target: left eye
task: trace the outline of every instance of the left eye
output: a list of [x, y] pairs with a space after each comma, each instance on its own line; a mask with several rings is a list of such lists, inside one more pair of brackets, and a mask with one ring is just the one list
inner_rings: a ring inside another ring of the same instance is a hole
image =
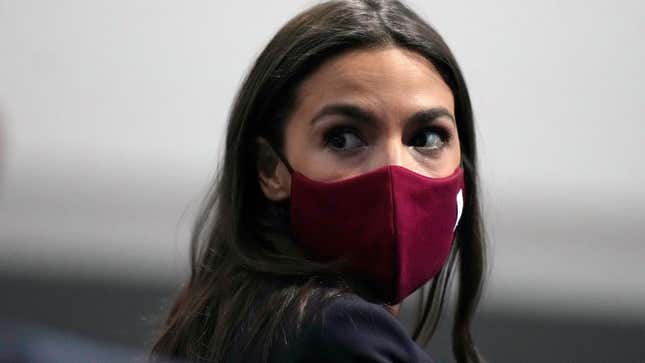
[[439, 149], [444, 145], [445, 139], [441, 133], [437, 131], [433, 130], [423, 130], [415, 135], [410, 142], [410, 146], [427, 149]]

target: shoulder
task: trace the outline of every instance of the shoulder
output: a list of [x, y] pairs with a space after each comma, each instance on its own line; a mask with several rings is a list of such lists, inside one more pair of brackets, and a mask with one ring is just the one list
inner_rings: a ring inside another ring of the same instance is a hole
[[430, 358], [411, 338], [399, 321], [390, 314], [383, 306], [371, 303], [353, 294], [344, 294], [333, 299], [327, 304], [313, 317], [306, 322], [290, 350], [296, 362], [392, 362], [431, 362]]

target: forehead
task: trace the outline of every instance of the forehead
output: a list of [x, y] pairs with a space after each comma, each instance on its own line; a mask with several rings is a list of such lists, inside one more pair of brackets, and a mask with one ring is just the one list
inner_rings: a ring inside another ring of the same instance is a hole
[[396, 47], [353, 50], [342, 54], [324, 63], [299, 86], [297, 108], [304, 112], [309, 111], [314, 112], [325, 104], [342, 101], [358, 103], [377, 112], [389, 112], [395, 109], [399, 111], [412, 112], [419, 107], [443, 106], [454, 114], [454, 104], [452, 92], [431, 62], [416, 52]]

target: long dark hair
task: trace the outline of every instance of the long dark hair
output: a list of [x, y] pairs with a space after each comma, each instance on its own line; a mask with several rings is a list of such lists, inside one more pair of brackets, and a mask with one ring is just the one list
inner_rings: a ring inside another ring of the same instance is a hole
[[463, 212], [450, 259], [439, 275], [426, 286], [420, 300], [420, 314], [413, 336], [423, 346], [430, 340], [443, 310], [446, 293], [455, 265], [459, 280], [453, 330], [453, 352], [458, 362], [481, 362], [471, 335], [471, 325], [482, 287], [484, 266], [484, 238], [479, 199], [475, 131], [470, 99], [462, 74], [451, 52], [439, 34], [416, 14], [398, 1], [362, 0], [340, 0], [321, 3], [298, 15], [279, 30], [259, 56], [239, 90], [229, 117], [224, 159], [194, 227], [191, 244], [191, 274], [175, 301], [152, 349], [152, 356], [172, 356], [197, 361], [223, 362], [233, 345], [261, 346], [266, 354], [279, 331], [282, 320], [320, 308], [325, 298], [349, 290], [336, 273], [333, 265], [316, 262], [299, 249], [290, 236], [285, 204], [268, 201], [258, 184], [256, 138], [262, 135], [277, 151], [282, 151], [285, 120], [290, 116], [300, 83], [325, 61], [350, 49], [395, 46], [415, 51], [431, 61], [451, 89], [455, 100], [455, 112], [461, 148], [466, 190]]

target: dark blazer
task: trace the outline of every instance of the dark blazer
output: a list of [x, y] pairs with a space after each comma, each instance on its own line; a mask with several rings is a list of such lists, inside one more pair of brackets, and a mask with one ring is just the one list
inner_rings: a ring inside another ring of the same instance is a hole
[[[399, 322], [381, 305], [370, 303], [354, 294], [346, 294], [334, 298], [330, 303], [322, 306], [315, 318], [306, 320], [299, 333], [291, 336], [285, 343], [283, 339], [276, 339], [269, 353], [269, 363], [326, 363], [331, 362], [428, 363], [432, 362], [429, 356], [412, 340]], [[102, 362], [110, 363], [125, 362], [145, 362], [144, 354], [102, 344], [78, 337], [36, 327], [22, 326], [10, 324], [0, 324], [0, 363], [9, 362], [39, 363]], [[234, 346], [225, 361], [236, 363], [255, 363], [260, 361], [261, 354], [259, 349], [243, 349], [238, 346]], [[282, 327], [286, 333], [295, 331], [295, 319]]]
[[[318, 318], [307, 321], [300, 332], [286, 343], [276, 340], [269, 353], [269, 363], [299, 363], [303, 362], [320, 363], [336, 362], [340, 363], [359, 362], [402, 363], [431, 363], [431, 359], [411, 338], [399, 321], [380, 305], [371, 303], [353, 294], [346, 294], [335, 298], [322, 308]], [[260, 353], [253, 350], [241, 351], [239, 347], [229, 352], [227, 361], [249, 363], [259, 361]], [[286, 331], [294, 327], [286, 327]]]

